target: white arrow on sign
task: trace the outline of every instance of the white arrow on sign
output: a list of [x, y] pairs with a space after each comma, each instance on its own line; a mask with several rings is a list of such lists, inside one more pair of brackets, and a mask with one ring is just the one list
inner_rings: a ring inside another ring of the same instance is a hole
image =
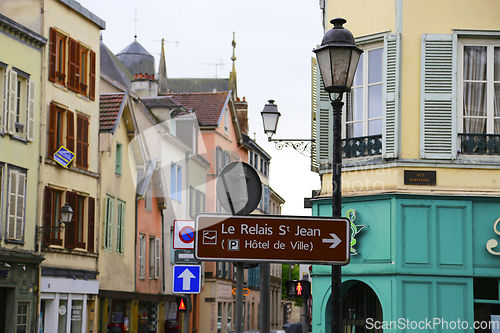
[[189, 270], [190, 269], [186, 269], [177, 277], [180, 278], [183, 280], [183, 290], [189, 290], [190, 288], [190, 282], [192, 278], [196, 278], [195, 277]]
[[331, 244], [330, 248], [334, 248], [336, 247], [342, 242], [340, 238], [335, 234], [331, 233], [330, 236], [333, 238], [331, 239], [322, 239], [322, 242], [325, 243], [331, 243], [332, 245]]

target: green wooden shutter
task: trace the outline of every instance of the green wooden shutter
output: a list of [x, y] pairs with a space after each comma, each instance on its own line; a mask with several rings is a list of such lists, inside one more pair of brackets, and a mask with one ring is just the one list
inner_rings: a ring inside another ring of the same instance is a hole
[[384, 36], [384, 49], [385, 53], [384, 66], [384, 114], [382, 146], [382, 158], [397, 158], [399, 147], [399, 93], [399, 77], [400, 59], [399, 55], [400, 39], [400, 34], [392, 34]]
[[316, 110], [313, 110], [314, 121], [312, 138], [316, 140], [315, 147], [314, 160], [311, 161], [311, 169], [317, 169], [324, 165], [329, 165], [332, 161], [332, 150], [333, 140], [332, 135], [333, 113], [328, 93], [324, 89], [323, 83], [319, 69], [317, 66], [317, 62], [313, 61], [313, 65], [316, 69], [312, 71], [316, 73], [313, 84], [314, 90], [313, 95], [315, 99], [313, 106]]
[[455, 159], [456, 153], [456, 70], [454, 65], [456, 61], [456, 52], [451, 35], [433, 34], [422, 34], [421, 77], [421, 139], [420, 154], [421, 158], [446, 159]]

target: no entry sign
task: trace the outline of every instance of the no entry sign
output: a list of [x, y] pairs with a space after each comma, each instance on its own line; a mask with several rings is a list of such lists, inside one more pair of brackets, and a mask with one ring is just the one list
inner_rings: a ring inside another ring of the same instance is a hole
[[350, 221], [346, 218], [327, 218], [255, 215], [237, 216], [204, 213], [197, 216], [196, 221], [196, 231], [195, 256], [201, 260], [219, 260], [239, 262], [286, 262], [315, 264], [316, 263], [346, 265], [350, 259]]
[[194, 227], [195, 225], [194, 221], [190, 220], [174, 220], [174, 236], [173, 249], [194, 249], [195, 229]]

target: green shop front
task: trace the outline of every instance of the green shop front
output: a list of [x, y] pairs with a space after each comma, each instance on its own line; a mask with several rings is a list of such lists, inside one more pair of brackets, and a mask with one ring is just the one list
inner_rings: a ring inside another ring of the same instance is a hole
[[[500, 220], [500, 197], [487, 197], [386, 194], [342, 198], [342, 214], [351, 220], [351, 262], [342, 268], [342, 307], [344, 332], [448, 332], [498, 332], [490, 328], [500, 322], [500, 301], [499, 292], [500, 270]], [[313, 333], [330, 333], [330, 318], [331, 266], [314, 265], [312, 272], [312, 290], [313, 298], [312, 327]], [[331, 216], [331, 198], [312, 199], [313, 216]]]

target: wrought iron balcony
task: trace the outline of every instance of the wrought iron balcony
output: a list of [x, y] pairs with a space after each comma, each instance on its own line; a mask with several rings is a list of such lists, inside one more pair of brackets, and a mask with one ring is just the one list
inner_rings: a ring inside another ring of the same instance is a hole
[[348, 138], [342, 140], [342, 158], [347, 158], [367, 156], [380, 155], [382, 154], [382, 134], [377, 135], [367, 136], [362, 137]]
[[496, 134], [463, 133], [462, 133], [458, 133], [461, 141], [461, 154], [487, 155], [500, 155], [500, 135]]

